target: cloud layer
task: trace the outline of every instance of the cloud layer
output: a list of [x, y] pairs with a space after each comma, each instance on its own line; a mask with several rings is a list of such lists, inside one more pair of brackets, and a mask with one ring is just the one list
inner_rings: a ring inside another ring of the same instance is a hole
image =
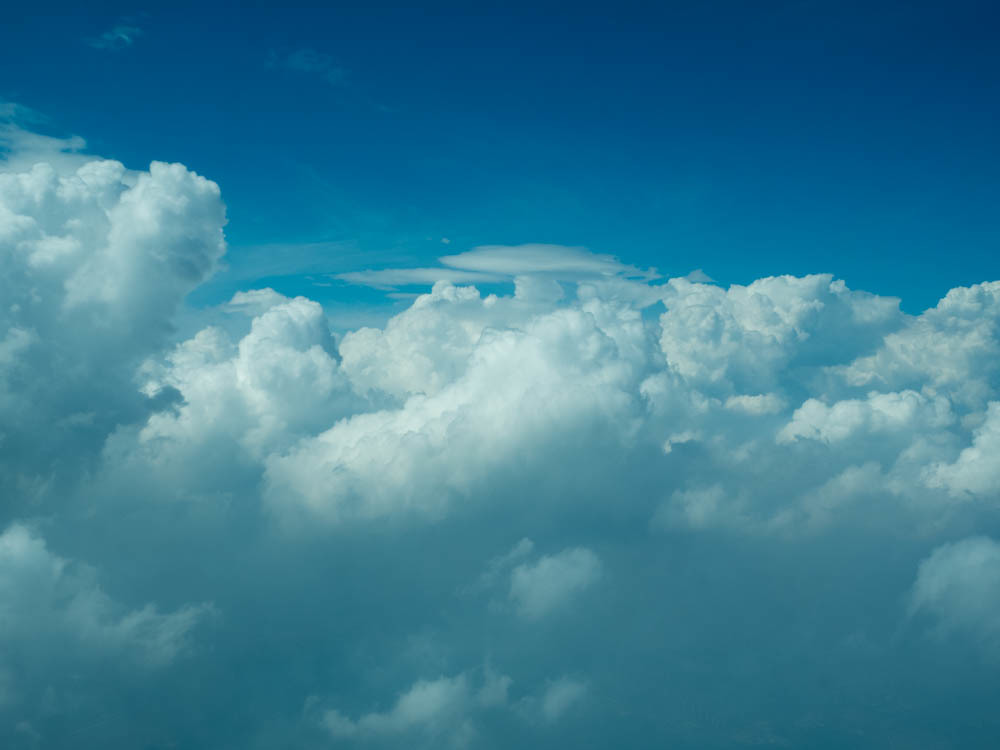
[[[830, 275], [778, 276], [724, 288], [699, 275], [665, 280], [607, 255], [558, 246], [483, 247], [444, 257], [438, 269], [383, 270], [343, 276], [353, 284], [430, 286], [382, 327], [335, 331], [318, 302], [249, 286], [218, 309], [186, 312], [183, 332], [176, 326], [185, 296], [214, 273], [225, 250], [225, 212], [218, 186], [181, 165], [155, 162], [142, 172], [18, 135], [37, 164], [13, 153], [0, 180], [0, 534], [0, 739], [9, 747], [133, 746], [266, 747], [592, 747], [901, 746], [988, 747], [995, 736], [1000, 459], [1000, 281], [956, 289], [918, 317], [902, 314], [897, 300], [851, 289]], [[491, 295], [465, 283], [513, 284]]]

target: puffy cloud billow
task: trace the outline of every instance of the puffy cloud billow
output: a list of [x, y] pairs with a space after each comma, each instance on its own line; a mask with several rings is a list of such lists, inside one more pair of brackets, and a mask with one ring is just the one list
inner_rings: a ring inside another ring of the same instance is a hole
[[[224, 253], [225, 210], [218, 186], [181, 165], [153, 162], [146, 171], [82, 155], [80, 142], [33, 141], [30, 164], [14, 149], [0, 180], [0, 744], [15, 748], [102, 747], [309, 748], [338, 747], [994, 747], [1000, 728], [996, 715], [1000, 595], [1000, 281], [953, 289], [933, 308], [913, 317], [900, 311], [898, 300], [852, 289], [829, 274], [771, 277], [723, 288], [701, 274], [666, 279], [612, 256], [552, 245], [475, 248], [442, 258], [440, 266], [345, 275], [343, 281], [386, 287], [425, 283], [430, 287], [380, 327], [339, 330], [316, 301], [249, 285], [222, 306], [179, 315], [187, 295], [215, 273]], [[510, 291], [490, 295], [473, 284], [506, 282]]]

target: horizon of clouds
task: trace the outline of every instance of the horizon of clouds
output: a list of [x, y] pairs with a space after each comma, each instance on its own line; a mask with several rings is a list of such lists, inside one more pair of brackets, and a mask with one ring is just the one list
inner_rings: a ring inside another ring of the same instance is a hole
[[[184, 300], [224, 268], [226, 211], [221, 186], [180, 164], [153, 163], [143, 170], [84, 154], [83, 139], [53, 139], [9, 126], [0, 179], [0, 455], [0, 596], [0, 736], [9, 747], [196, 745], [207, 747], [383, 747], [748, 746], [941, 741], [986, 747], [998, 724], [991, 712], [1000, 624], [999, 598], [1000, 281], [957, 288], [919, 316], [901, 313], [898, 300], [852, 289], [829, 274], [765, 277], [746, 285], [715, 286], [701, 273], [666, 279], [611, 256], [559, 245], [483, 246], [440, 258], [441, 268], [342, 273], [341, 280], [383, 288], [431, 286], [383, 324], [336, 333], [321, 303], [249, 283], [213, 310], [188, 311]], [[483, 294], [474, 284], [514, 280], [514, 294]], [[953, 715], [933, 711], [956, 695], [965, 701]], [[205, 324], [178, 332], [181, 313]]]

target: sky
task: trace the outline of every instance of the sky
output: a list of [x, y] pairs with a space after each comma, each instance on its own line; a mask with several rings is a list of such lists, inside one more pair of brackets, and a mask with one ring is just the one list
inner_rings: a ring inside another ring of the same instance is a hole
[[994, 271], [998, 101], [995, 4], [985, 2], [757, 2], [699, 2], [565, 6], [551, 3], [269, 4], [173, 3], [149, 6], [28, 4], [6, 10], [0, 61], [2, 96], [44, 114], [50, 133], [83, 135], [94, 152], [137, 166], [155, 159], [181, 162], [225, 186], [232, 263], [253, 246], [291, 247], [268, 271], [285, 292], [305, 291], [302, 269], [334, 273], [388, 265], [424, 265], [447, 249], [533, 242], [583, 246], [676, 276], [698, 268], [725, 283], [747, 283], [765, 274], [830, 272], [857, 287], [903, 298], [908, 313], [927, 309], [955, 285], [975, 283]]
[[3, 9], [0, 27], [0, 746], [14, 748], [663, 748], [996, 748], [1000, 731], [1000, 267], [997, 10], [988, 2], [667, 2], [605, 5], [523, 4], [35, 4]]

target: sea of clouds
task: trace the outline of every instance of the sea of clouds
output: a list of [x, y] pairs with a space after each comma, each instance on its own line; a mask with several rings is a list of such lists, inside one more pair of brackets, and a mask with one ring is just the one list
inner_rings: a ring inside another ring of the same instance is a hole
[[[182, 165], [153, 162], [146, 171], [80, 154], [80, 142], [58, 142], [8, 127], [0, 196], [0, 745], [11, 748], [640, 747], [994, 747], [1000, 728], [1000, 336], [1000, 281], [956, 289], [917, 317], [901, 313], [898, 300], [855, 290], [830, 275], [779, 276], [723, 289], [700, 274], [670, 279], [582, 249], [547, 245], [479, 248], [444, 258], [439, 269], [393, 269], [344, 275], [343, 281], [384, 287], [444, 278], [381, 326], [338, 331], [316, 301], [250, 285], [218, 308], [185, 312], [185, 297], [222, 268], [226, 217], [219, 186]], [[504, 295], [481, 293], [476, 282], [513, 282]], [[207, 321], [178, 335], [181, 312]]]

